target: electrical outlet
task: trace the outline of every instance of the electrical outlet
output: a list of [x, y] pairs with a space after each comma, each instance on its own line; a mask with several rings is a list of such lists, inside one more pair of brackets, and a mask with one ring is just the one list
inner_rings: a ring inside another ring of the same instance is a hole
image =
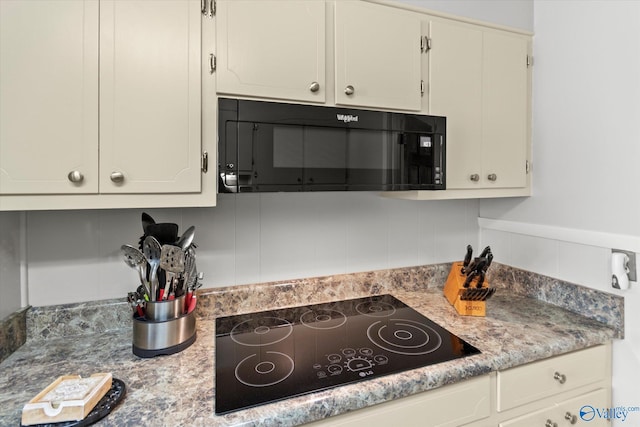
[[629, 271], [628, 275], [629, 277], [629, 281], [635, 282], [637, 281], [636, 260], [636, 253], [632, 251], [628, 251], [617, 249], [612, 249], [612, 253], [623, 253], [627, 255], [628, 259], [628, 265]]

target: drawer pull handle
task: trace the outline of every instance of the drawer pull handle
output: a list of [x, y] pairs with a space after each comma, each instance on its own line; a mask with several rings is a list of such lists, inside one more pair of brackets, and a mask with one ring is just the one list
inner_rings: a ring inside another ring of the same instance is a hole
[[558, 427], [558, 424], [549, 419], [548, 419], [545, 424], [545, 427]]
[[560, 384], [564, 384], [566, 381], [566, 375], [562, 374], [558, 372], [555, 372], [553, 378], [559, 382]]
[[577, 422], [577, 416], [570, 413], [571, 412], [566, 412], [565, 415], [565, 420], [569, 421], [571, 425], [572, 424], [576, 424]]

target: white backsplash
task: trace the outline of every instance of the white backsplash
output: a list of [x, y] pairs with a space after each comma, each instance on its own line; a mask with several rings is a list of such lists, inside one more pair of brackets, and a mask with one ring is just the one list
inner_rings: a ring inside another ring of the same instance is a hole
[[[219, 195], [218, 206], [214, 208], [160, 209], [145, 210], [158, 222], [177, 222], [181, 231], [192, 225], [196, 225], [197, 268], [204, 273], [204, 288], [355, 272], [452, 261], [462, 257], [467, 244], [477, 245], [478, 237], [478, 200], [458, 201], [408, 201], [380, 197], [377, 193], [361, 192], [341, 193], [278, 193]], [[124, 297], [138, 286], [137, 273], [124, 264], [119, 247], [125, 243], [136, 245], [142, 232], [140, 218], [142, 210], [97, 210], [93, 211], [52, 211], [27, 213], [28, 304], [39, 306]]]

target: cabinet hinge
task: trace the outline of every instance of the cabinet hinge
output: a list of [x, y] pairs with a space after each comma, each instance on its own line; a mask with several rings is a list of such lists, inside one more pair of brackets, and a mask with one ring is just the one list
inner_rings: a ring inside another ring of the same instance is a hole
[[210, 74], [213, 74], [215, 72], [217, 64], [216, 56], [212, 53], [210, 54], [209, 55], [209, 70]]
[[525, 168], [526, 174], [529, 174], [531, 169], [530, 164], [530, 163], [527, 159], [526, 161]]
[[526, 64], [527, 68], [532, 67], [533, 65], [533, 56], [527, 54], [526, 59]]
[[201, 11], [204, 16], [211, 18], [215, 15], [216, 11], [216, 0], [201, 0]]
[[424, 96], [425, 89], [425, 85], [424, 80], [421, 80], [420, 85], [421, 96]]
[[202, 153], [201, 164], [201, 169], [203, 173], [207, 173], [208, 171], [208, 151], [207, 153], [206, 151]]
[[420, 42], [420, 48], [421, 52], [426, 52], [430, 50], [431, 48], [431, 39], [428, 37], [426, 36], [422, 37], [421, 35]]

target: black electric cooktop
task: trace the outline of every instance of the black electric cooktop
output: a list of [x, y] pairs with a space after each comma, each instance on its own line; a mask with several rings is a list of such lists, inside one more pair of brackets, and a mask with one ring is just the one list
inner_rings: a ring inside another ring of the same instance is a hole
[[216, 318], [216, 337], [215, 414], [221, 414], [312, 392], [425, 366], [480, 353], [480, 351], [390, 295], [378, 296], [225, 317]]

